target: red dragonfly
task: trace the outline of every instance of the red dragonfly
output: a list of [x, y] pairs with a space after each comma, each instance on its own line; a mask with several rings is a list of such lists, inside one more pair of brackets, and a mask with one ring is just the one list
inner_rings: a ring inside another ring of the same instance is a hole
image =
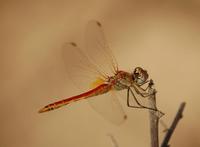
[[[115, 58], [106, 41], [102, 27], [102, 25], [97, 21], [92, 20], [88, 24], [86, 28], [85, 39], [86, 47], [82, 50], [74, 43], [67, 43], [64, 45], [62, 54], [66, 65], [66, 69], [69, 77], [79, 88], [84, 89], [90, 84], [90, 89], [78, 95], [73, 96], [47, 105], [38, 111], [40, 113], [47, 112], [61, 107], [77, 101], [90, 98], [89, 100], [91, 105], [96, 111], [102, 115], [107, 119], [114, 123], [120, 124], [127, 118], [116, 96], [113, 92], [116, 91], [127, 90], [127, 106], [134, 108], [143, 108], [158, 111], [157, 109], [154, 109], [146, 105], [142, 105], [138, 99], [135, 95], [138, 95], [144, 98], [149, 96], [147, 90], [149, 86], [145, 89], [141, 86], [147, 83], [152, 84], [152, 81], [147, 79], [149, 78], [147, 71], [140, 67], [136, 67], [133, 72], [128, 72], [118, 69], [118, 65]], [[131, 94], [137, 105], [131, 105], [129, 95]]]

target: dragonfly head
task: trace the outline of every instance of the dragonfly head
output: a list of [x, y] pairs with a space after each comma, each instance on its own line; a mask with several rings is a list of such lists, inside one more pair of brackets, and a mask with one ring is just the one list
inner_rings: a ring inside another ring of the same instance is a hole
[[136, 67], [134, 70], [133, 74], [132, 75], [134, 81], [139, 85], [141, 85], [147, 81], [149, 75], [148, 75], [147, 71], [140, 67]]

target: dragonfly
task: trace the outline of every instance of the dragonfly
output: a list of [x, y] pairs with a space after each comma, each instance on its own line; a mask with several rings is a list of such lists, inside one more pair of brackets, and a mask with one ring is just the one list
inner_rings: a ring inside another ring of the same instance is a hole
[[[85, 45], [84, 49], [79, 48], [76, 43], [73, 42], [65, 43], [62, 49], [62, 55], [66, 68], [69, 79], [72, 80], [75, 85], [81, 89], [87, 89], [80, 94], [57, 101], [49, 104], [40, 109], [39, 113], [47, 112], [51, 111], [80, 100], [87, 99], [94, 110], [95, 110], [105, 118], [116, 124], [121, 124], [127, 117], [119, 101], [116, 93], [119, 91], [123, 91], [126, 90], [127, 102], [127, 106], [133, 108], [138, 108], [147, 109], [155, 111], [160, 112], [157, 108], [151, 108], [150, 106], [141, 104], [141, 103], [136, 96], [140, 96], [143, 100], [153, 94], [148, 93], [147, 89], [153, 85], [153, 81], [148, 79], [149, 77], [147, 71], [141, 67], [136, 67], [132, 72], [128, 72], [124, 70], [119, 70], [119, 67], [115, 57], [114, 56], [111, 49], [109, 47], [104, 34], [103, 28], [101, 23], [95, 20], [92, 20], [87, 23], [84, 39], [85, 37]], [[132, 98], [135, 102], [134, 106], [130, 100]], [[146, 84], [149, 85], [145, 88], [141, 87]]]

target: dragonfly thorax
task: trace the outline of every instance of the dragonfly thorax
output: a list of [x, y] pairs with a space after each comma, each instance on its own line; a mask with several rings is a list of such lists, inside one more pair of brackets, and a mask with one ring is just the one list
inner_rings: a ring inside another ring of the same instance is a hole
[[147, 71], [141, 68], [141, 67], [137, 67], [135, 68], [133, 73], [129, 73], [124, 71], [118, 71], [114, 76], [110, 77], [109, 78], [107, 82], [111, 84], [115, 90], [119, 90], [128, 89], [126, 88], [133, 86], [131, 85], [135, 84], [139, 86], [143, 85], [147, 80], [148, 79], [148, 75]]
[[130, 73], [122, 71], [118, 71], [115, 75], [109, 78], [108, 82], [112, 85], [115, 90], [121, 90], [126, 89], [131, 86], [133, 82], [132, 75]]

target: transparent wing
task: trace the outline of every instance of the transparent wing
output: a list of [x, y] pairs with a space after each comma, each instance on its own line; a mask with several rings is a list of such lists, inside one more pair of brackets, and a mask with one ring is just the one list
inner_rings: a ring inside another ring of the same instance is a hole
[[92, 108], [101, 115], [103, 115], [105, 119], [106, 119], [115, 124], [118, 125], [122, 124], [126, 119], [127, 117], [118, 99], [118, 94], [115, 93], [117, 92], [111, 91], [110, 92], [99, 96], [94, 99], [89, 99], [88, 101]]
[[101, 79], [105, 80], [100, 71], [98, 71], [98, 69], [89, 59], [83, 52], [75, 43], [71, 42], [72, 43], [65, 43], [63, 46], [62, 51], [62, 55], [64, 63], [66, 68], [67, 74], [69, 78], [75, 85], [78, 88], [82, 91], [89, 90], [87, 89], [91, 88], [90, 84], [98, 77], [103, 78]]
[[85, 35], [85, 49], [84, 47], [85, 52], [90, 58], [94, 64], [98, 67], [101, 72], [107, 75], [111, 75], [117, 71], [118, 69], [118, 65], [116, 60], [111, 50], [108, 45], [105, 37], [104, 34], [102, 26], [98, 21], [92, 20], [87, 24]]
[[[90, 58], [92, 62], [93, 63], [99, 68], [100, 72], [106, 75], [110, 76], [117, 72], [118, 70], [118, 65], [116, 60], [113, 54], [111, 49], [109, 47], [105, 37], [103, 29], [101, 23], [95, 20], [91, 20], [87, 25], [85, 35], [85, 51]], [[117, 98], [117, 95], [114, 92], [107, 94], [106, 97], [103, 95], [96, 99], [95, 100], [91, 99], [88, 101], [93, 108], [99, 113], [105, 115], [105, 117], [114, 123], [114, 122], [118, 124], [122, 123], [125, 119], [126, 116]], [[116, 113], [120, 114], [120, 117], [116, 117]]]
[[[103, 83], [101, 82], [105, 82], [105, 74], [102, 74], [99, 70], [97, 66], [90, 60], [88, 56], [84, 54], [84, 50], [83, 52], [75, 43], [66, 43], [63, 47], [62, 53], [67, 72], [67, 76], [68, 75], [70, 80], [82, 91], [80, 92], [84, 92], [87, 90], [92, 86], [89, 85], [95, 81], [97, 77], [101, 77], [101, 81], [95, 83], [97, 87], [98, 85]], [[108, 93], [106, 94], [105, 94], [88, 99], [93, 109], [101, 115], [106, 119], [116, 124], [118, 124], [122, 123], [125, 117], [125, 114], [118, 100], [109, 93]]]

